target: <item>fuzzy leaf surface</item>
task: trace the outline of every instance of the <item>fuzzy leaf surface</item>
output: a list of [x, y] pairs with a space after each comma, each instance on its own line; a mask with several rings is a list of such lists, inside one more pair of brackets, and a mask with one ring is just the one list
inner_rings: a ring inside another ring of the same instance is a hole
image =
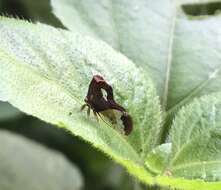
[[173, 123], [171, 132], [172, 150], [169, 163], [167, 169], [169, 171], [175, 176], [181, 176], [192, 179], [199, 178], [208, 181], [216, 181], [221, 180], [221, 93], [203, 97], [199, 99], [195, 99], [191, 104], [181, 109], [175, 119]]
[[[116, 160], [129, 168], [136, 167], [142, 167], [144, 157], [151, 149], [157, 145], [160, 128], [161, 119], [159, 101], [152, 83], [134, 64], [125, 57], [115, 51], [105, 43], [74, 33], [40, 24], [36, 25], [23, 21], [1, 17], [0, 22], [0, 92], [1, 98], [10, 102], [10, 103], [24, 112], [35, 116], [45, 121], [59, 126], [68, 130], [73, 134], [81, 137], [95, 146]], [[94, 116], [87, 117], [85, 112], [79, 112], [87, 92], [89, 83], [94, 74], [101, 74], [113, 87], [116, 101], [123, 105], [133, 117], [134, 127], [132, 134], [127, 137], [121, 134], [113, 128], [104, 123], [100, 119], [99, 124]]]

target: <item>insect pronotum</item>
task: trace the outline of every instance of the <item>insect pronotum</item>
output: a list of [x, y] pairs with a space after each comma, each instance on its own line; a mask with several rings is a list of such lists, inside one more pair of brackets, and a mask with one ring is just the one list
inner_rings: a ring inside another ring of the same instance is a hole
[[[93, 110], [93, 112], [96, 116], [102, 114], [107, 117], [114, 123], [116, 122], [116, 117], [115, 119], [113, 115], [111, 118], [110, 114], [103, 114], [108, 110], [116, 110], [120, 112], [121, 113], [121, 117], [120, 118], [122, 122], [124, 127], [124, 131], [125, 135], [129, 135], [131, 132], [133, 128], [133, 124], [132, 117], [126, 112], [125, 108], [118, 104], [114, 99], [113, 90], [111, 86], [106, 82], [102, 76], [98, 75], [94, 75], [89, 85], [88, 92], [85, 98], [85, 103], [81, 108], [82, 111], [85, 107], [88, 107], [87, 114], [90, 115], [90, 110]], [[105, 97], [103, 94], [102, 89], [106, 92], [107, 96]]]

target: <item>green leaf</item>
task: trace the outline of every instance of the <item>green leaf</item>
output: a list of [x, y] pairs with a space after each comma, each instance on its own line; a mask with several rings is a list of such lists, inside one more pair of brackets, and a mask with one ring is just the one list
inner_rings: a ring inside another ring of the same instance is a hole
[[9, 104], [5, 102], [1, 102], [0, 100], [0, 121], [5, 120], [11, 119], [12, 118], [17, 117], [21, 115], [21, 112], [17, 109], [13, 107]]
[[[81, 137], [95, 146], [135, 173], [146, 179], [150, 178], [150, 174], [141, 174], [140, 170], [143, 170], [143, 160], [147, 153], [149, 151], [158, 144], [158, 139], [161, 119], [159, 101], [154, 88], [151, 82], [134, 64], [121, 54], [116, 52], [106, 44], [80, 35], [40, 24], [36, 25], [27, 22], [0, 17], [0, 24], [0, 93], [4, 99], [8, 101], [26, 113], [36, 116], [43, 120], [60, 126], [68, 130], [73, 134]], [[94, 74], [100, 74], [113, 86], [116, 100], [124, 106], [132, 116], [134, 121], [134, 129], [131, 135], [127, 137], [121, 134], [100, 120], [98, 124], [94, 116], [87, 118], [85, 112], [79, 112], [88, 89], [89, 82]]]
[[[221, 31], [216, 29], [221, 27], [220, 16], [206, 17], [203, 18], [189, 19], [183, 12], [179, 4], [194, 2], [213, 2], [209, 0], [203, 1], [190, 0], [185, 1], [157, 0], [159, 1], [146, 0], [126, 1], [128, 0], [108, 1], [95, 1], [86, 0], [82, 1], [74, 0], [52, 0], [52, 6], [55, 14], [63, 23], [68, 28], [73, 31], [77, 31], [103, 40], [110, 44], [110, 45], [124, 54], [129, 58], [137, 65], [149, 71], [156, 85], [161, 99], [162, 109], [168, 112], [167, 119], [171, 121], [174, 113], [180, 107], [190, 101], [195, 97], [203, 95], [221, 90], [221, 78], [220, 69], [221, 65], [219, 52], [221, 49], [220, 37]], [[165, 127], [165, 134], [167, 129]]]
[[193, 179], [200, 178], [207, 181], [214, 181], [221, 180], [221, 94], [213, 94], [215, 95], [206, 96], [200, 99], [196, 99], [189, 105], [181, 109], [175, 119], [171, 130], [172, 152], [170, 156], [169, 167], [168, 165], [167, 170], [171, 172], [173, 176], [178, 176]]
[[[221, 170], [220, 166], [221, 150], [221, 114], [221, 94], [217, 93], [209, 96], [205, 96], [199, 99], [195, 99], [192, 103], [180, 110], [174, 121], [171, 132], [172, 150], [170, 152], [170, 143], [164, 144], [157, 147], [148, 155], [145, 164], [152, 172], [157, 173], [156, 182], [162, 186], [167, 185], [178, 188], [192, 190], [198, 189], [213, 190], [219, 190], [221, 187], [221, 182], [210, 182], [213, 181], [220, 181], [220, 177]], [[189, 178], [191, 180], [185, 180]]]
[[[42, 24], [35, 25], [27, 22], [0, 17], [0, 98], [8, 101], [23, 111], [50, 123], [56, 124], [73, 134], [81, 137], [110, 156], [116, 161], [126, 167], [129, 172], [134, 175], [147, 184], [152, 185], [157, 184], [163, 186], [192, 190], [198, 189], [195, 187], [201, 187], [201, 190], [206, 190], [211, 189], [216, 190], [220, 190], [219, 182], [214, 183], [206, 182], [202, 180], [190, 180], [165, 176], [153, 176], [144, 166], [144, 160], [148, 154], [158, 143], [158, 138], [160, 130], [160, 113], [159, 102], [152, 84], [146, 75], [124, 56], [116, 52], [106, 44], [78, 34], [56, 29]], [[87, 118], [85, 112], [80, 112], [80, 108], [87, 91], [88, 85], [91, 79], [92, 75], [97, 73], [102, 75], [113, 87], [117, 101], [127, 108], [134, 120], [134, 131], [127, 137], [120, 134], [114, 129], [104, 123], [100, 120], [98, 124], [94, 117]]]
[[171, 143], [167, 143], [160, 145], [153, 149], [148, 155], [146, 159], [145, 164], [148, 168], [149, 169], [153, 172], [157, 174], [162, 174], [162, 170], [163, 172], [166, 166], [167, 166], [169, 157], [171, 152]]
[[0, 131], [0, 189], [15, 190], [15, 189], [30, 190], [54, 190], [69, 189], [78, 190], [82, 189], [83, 185], [83, 181], [82, 176], [78, 168], [68, 161], [64, 156], [57, 152], [51, 150], [29, 140], [17, 135], [1, 130]]

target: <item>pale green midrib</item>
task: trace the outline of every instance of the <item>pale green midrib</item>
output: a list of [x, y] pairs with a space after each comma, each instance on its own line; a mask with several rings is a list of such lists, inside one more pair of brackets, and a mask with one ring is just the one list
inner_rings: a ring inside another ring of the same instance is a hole
[[202, 167], [202, 164], [205, 168], [205, 164], [206, 165], [221, 164], [221, 160], [217, 160], [213, 161], [203, 161], [193, 162], [186, 164], [181, 164], [177, 166], [171, 168], [172, 171], [174, 171], [182, 169], [191, 167], [201, 165]]
[[[180, 107], [186, 103], [191, 99], [197, 95], [200, 91], [204, 89], [204, 87], [206, 87], [210, 81], [214, 79], [214, 78], [208, 76], [208, 78], [203, 81], [191, 91], [181, 100], [175, 105], [169, 109], [166, 113], [166, 114], [165, 118], [169, 118], [168, 117], [172, 114]], [[221, 68], [221, 66], [217, 69], [214, 69], [216, 70], [212, 73], [219, 72], [220, 72]], [[166, 122], [167, 119], [165, 119]]]
[[174, 35], [176, 23], [176, 19], [177, 15], [176, 11], [176, 7], [174, 5], [173, 9], [174, 9], [172, 18], [170, 34], [169, 35], [168, 53], [166, 69], [166, 73], [164, 87], [162, 101], [162, 109], [165, 110], [166, 110], [167, 104], [168, 94], [169, 86], [170, 74], [173, 58], [172, 56], [173, 52]]
[[[71, 94], [69, 90], [68, 90], [62, 86], [62, 88], [55, 82], [49, 78], [44, 75], [40, 75], [39, 72], [38, 72], [33, 69], [32, 69], [26, 65], [25, 65], [21, 63], [20, 62], [19, 66], [24, 68], [30, 71], [31, 72], [35, 73], [36, 75], [41, 77], [50, 82], [54, 84], [60, 88], [67, 92], [67, 94], [71, 97], [77, 102], [81, 105], [82, 105], [83, 101], [78, 100], [78, 98], [74, 97], [72, 93]], [[132, 151], [136, 158], [140, 158], [138, 154], [134, 149], [128, 142], [129, 141], [125, 141], [127, 140], [123, 138], [119, 135], [118, 135], [121, 140], [122, 141], [128, 146], [128, 150], [129, 149]], [[0, 55], [2, 52], [2, 55], [9, 58], [9, 60], [13, 60], [9, 62], [11, 62], [11, 63], [16, 65], [16, 61], [17, 63], [19, 62], [15, 60], [17, 59], [15, 58], [4, 51], [5, 50], [0, 49]], [[139, 159], [137, 160], [141, 163], [143, 163], [141, 159]]]

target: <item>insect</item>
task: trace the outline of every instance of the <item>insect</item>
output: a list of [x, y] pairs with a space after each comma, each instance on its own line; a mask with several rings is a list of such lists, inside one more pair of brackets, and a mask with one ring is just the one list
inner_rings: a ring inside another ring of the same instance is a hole
[[[88, 107], [87, 112], [88, 117], [90, 114], [90, 110], [93, 110], [94, 115], [97, 116], [97, 115], [101, 117], [100, 113], [101, 114], [109, 118], [113, 124], [116, 124], [116, 118], [113, 113], [112, 110], [116, 110], [120, 112], [121, 113], [121, 117], [120, 118], [122, 122], [124, 127], [124, 131], [125, 135], [129, 135], [131, 132], [133, 128], [133, 124], [132, 117], [126, 112], [125, 108], [120, 105], [114, 100], [113, 91], [112, 87], [106, 82], [102, 76], [98, 75], [94, 75], [89, 85], [88, 91], [84, 101], [85, 101], [85, 103], [81, 108], [81, 110], [85, 109], [85, 107]], [[106, 96], [104, 95], [102, 90], [106, 91]]]

